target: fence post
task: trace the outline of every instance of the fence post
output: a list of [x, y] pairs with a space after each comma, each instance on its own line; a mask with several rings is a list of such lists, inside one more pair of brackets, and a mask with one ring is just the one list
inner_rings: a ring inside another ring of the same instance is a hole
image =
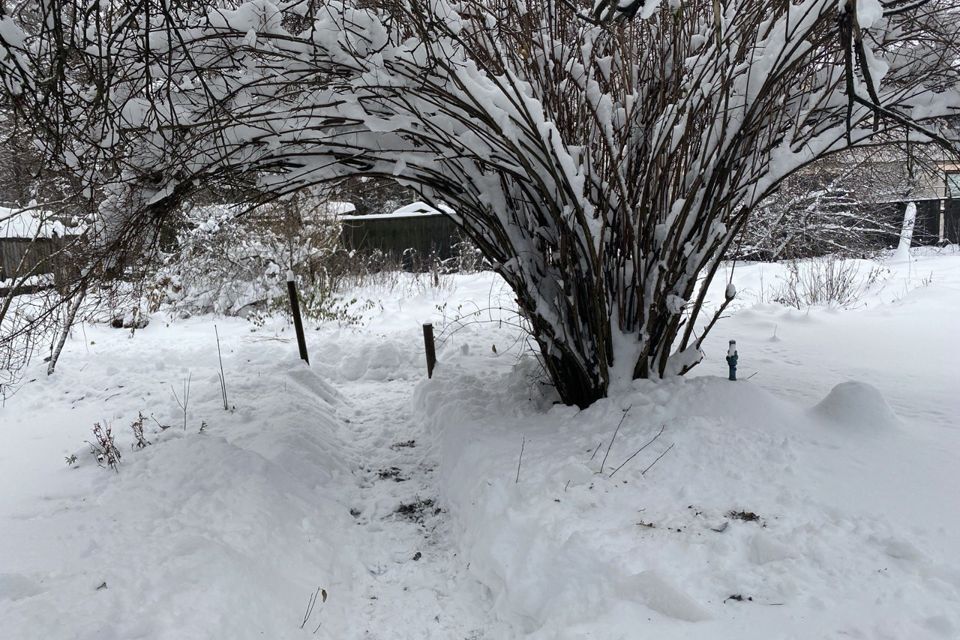
[[433, 327], [431, 323], [425, 323], [423, 326], [423, 332], [426, 358], [428, 378], [432, 378], [432, 374], [436, 363], [435, 344], [434, 342]]
[[298, 344], [300, 356], [302, 360], [309, 364], [309, 359], [306, 346], [298, 298], [294, 273], [290, 270], [287, 270], [287, 285], [290, 302]]

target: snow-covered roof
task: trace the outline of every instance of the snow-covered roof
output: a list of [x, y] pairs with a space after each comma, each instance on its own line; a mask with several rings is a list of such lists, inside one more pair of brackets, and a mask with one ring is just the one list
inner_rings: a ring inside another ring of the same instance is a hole
[[453, 213], [453, 209], [441, 204], [438, 209], [421, 201], [418, 201], [401, 207], [390, 213], [362, 215], [351, 215], [341, 216], [341, 220], [362, 220], [392, 218], [407, 218], [434, 215], [448, 215]]
[[[238, 214], [246, 212], [256, 215], [258, 211], [262, 211], [259, 206], [254, 206], [241, 202], [234, 203], [222, 203], [198, 205], [192, 206], [187, 212], [187, 218], [196, 223], [201, 223], [222, 218], [225, 216], [232, 217]], [[356, 207], [353, 203], [341, 201], [316, 201], [300, 210], [303, 215], [313, 218], [321, 219], [325, 217], [338, 216], [355, 211]], [[282, 207], [282, 202], [265, 206]]]
[[63, 237], [67, 235], [76, 235], [79, 231], [75, 228], [69, 228], [59, 219], [53, 217], [52, 212], [35, 209], [17, 209], [5, 207], [0, 207], [0, 238], [26, 238], [24, 239]]
[[352, 212], [356, 211], [356, 207], [352, 202], [338, 201], [331, 201], [326, 203], [326, 211], [331, 214], [340, 215], [348, 214]]
[[15, 286], [21, 289], [31, 287], [40, 287], [49, 286], [54, 284], [54, 275], [51, 273], [43, 273], [21, 278], [12, 278], [4, 279], [0, 278], [0, 290], [5, 290]]

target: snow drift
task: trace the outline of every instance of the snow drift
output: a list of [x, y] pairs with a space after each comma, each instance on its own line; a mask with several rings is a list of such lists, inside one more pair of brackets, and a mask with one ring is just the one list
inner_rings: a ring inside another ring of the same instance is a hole
[[[649, 630], [654, 638], [825, 638], [839, 629], [869, 637], [941, 637], [936, 629], [956, 630], [959, 621], [943, 607], [960, 595], [959, 572], [942, 570], [889, 520], [848, 506], [838, 507], [836, 484], [885, 491], [884, 461], [846, 470], [853, 450], [809, 440], [810, 423], [854, 419], [890, 425], [896, 418], [874, 388], [861, 384], [841, 385], [812, 413], [778, 399], [753, 384], [708, 377], [657, 383], [637, 381], [633, 389], [583, 410], [545, 404], [529, 385], [504, 383], [506, 378], [480, 374], [484, 357], [451, 352], [437, 377], [419, 385], [416, 410], [442, 440], [442, 497], [450, 509], [470, 573], [489, 590], [495, 616], [517, 628], [522, 638], [637, 638]], [[917, 574], [950, 575], [945, 590], [917, 580]], [[915, 585], [905, 592], [897, 584]]]
[[871, 385], [861, 382], [851, 381], [837, 384], [824, 399], [811, 410], [812, 414], [824, 421], [846, 429], [852, 428], [882, 430], [896, 427], [900, 421], [879, 391]]

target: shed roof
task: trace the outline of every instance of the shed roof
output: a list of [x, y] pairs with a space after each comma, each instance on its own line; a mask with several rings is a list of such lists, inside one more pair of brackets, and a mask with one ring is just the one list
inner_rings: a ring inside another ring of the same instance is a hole
[[82, 230], [78, 227], [69, 227], [65, 225], [61, 217], [55, 216], [51, 212], [33, 208], [23, 209], [4, 207], [0, 206], [0, 239], [24, 239], [64, 237], [71, 235], [78, 235]]

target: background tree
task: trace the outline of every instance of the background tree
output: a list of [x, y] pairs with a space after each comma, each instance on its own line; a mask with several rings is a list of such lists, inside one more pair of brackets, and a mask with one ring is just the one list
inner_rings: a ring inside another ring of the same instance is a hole
[[623, 380], [684, 373], [701, 359], [700, 344], [717, 317], [699, 326], [707, 285], [756, 204], [772, 193], [783, 179], [811, 162], [841, 150], [900, 140], [953, 144], [936, 122], [959, 107], [957, 9], [947, 0], [800, 0], [749, 0], [578, 4], [578, 0], [497, 0], [378, 2], [251, 1], [217, 9], [209, 2], [170, 3], [160, 0], [86, 4], [68, 0], [44, 0], [39, 30], [25, 28], [9, 17], [0, 22], [3, 86], [46, 145], [48, 160], [80, 177], [90, 198], [101, 201], [91, 260], [105, 267], [139, 253], [190, 190], [240, 176], [256, 180], [261, 194], [277, 197], [311, 185], [357, 175], [396, 179], [433, 204], [448, 203], [462, 227], [512, 288], [540, 347], [545, 367], [565, 402], [586, 406]]
[[352, 203], [356, 208], [356, 214], [360, 215], [390, 213], [404, 205], [413, 201], [417, 196], [412, 190], [399, 184], [394, 180], [382, 178], [373, 178], [365, 176], [359, 176], [342, 180], [332, 188], [331, 194], [332, 200]]
[[[879, 146], [836, 154], [813, 163], [783, 180], [777, 191], [760, 202], [753, 210], [736, 245], [736, 257], [771, 261], [812, 257], [827, 254], [861, 257], [896, 244], [902, 227], [905, 202], [936, 198], [943, 179], [942, 152], [929, 146], [918, 149]], [[938, 236], [920, 228], [916, 234], [918, 241], [935, 242]]]

